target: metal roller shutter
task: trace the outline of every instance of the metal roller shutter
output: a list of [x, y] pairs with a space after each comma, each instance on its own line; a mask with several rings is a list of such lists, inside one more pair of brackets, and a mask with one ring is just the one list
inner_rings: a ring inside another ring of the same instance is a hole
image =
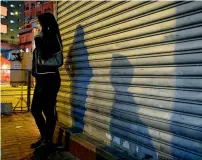
[[65, 64], [60, 70], [62, 81], [62, 85], [58, 97], [57, 109], [58, 113], [59, 121], [70, 127], [75, 126], [81, 129], [87, 134], [109, 144], [109, 146], [121, 148], [131, 155], [138, 155], [144, 157], [153, 157], [153, 159], [169, 159], [202, 160], [202, 2], [180, 1], [163, 1], [159, 2], [145, 1], [134, 1], [130, 2], [122, 1], [63, 1], [58, 2], [57, 13], [59, 26], [62, 37], [64, 49]]

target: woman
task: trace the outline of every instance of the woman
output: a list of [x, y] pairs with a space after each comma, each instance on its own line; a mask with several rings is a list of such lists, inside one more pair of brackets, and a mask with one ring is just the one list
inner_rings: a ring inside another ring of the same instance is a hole
[[[41, 32], [36, 30], [40, 30], [40, 28], [34, 30], [35, 38], [35, 44], [36, 48], [34, 49], [33, 56], [33, 61], [32, 74], [36, 80], [36, 84], [33, 98], [31, 111], [39, 130], [40, 134], [40, 138], [37, 142], [32, 144], [31, 147], [36, 149], [45, 148], [50, 148], [52, 145], [52, 138], [54, 131], [56, 123], [56, 100], [57, 94], [59, 90], [61, 81], [58, 69], [57, 67], [40, 67], [37, 63], [36, 54], [38, 50], [41, 55], [41, 59], [46, 60], [51, 57], [55, 53], [61, 50], [61, 44], [62, 44], [58, 26], [53, 14], [49, 13], [45, 13], [38, 16], [38, 20], [41, 27]], [[42, 111], [45, 116], [43, 118]]]

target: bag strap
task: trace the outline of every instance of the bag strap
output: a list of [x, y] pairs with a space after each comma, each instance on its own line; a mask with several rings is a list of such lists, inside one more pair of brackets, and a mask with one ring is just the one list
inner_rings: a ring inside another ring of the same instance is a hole
[[61, 52], [62, 50], [62, 46], [59, 39], [57, 33], [56, 35], [57, 39], [60, 46], [61, 50], [54, 54], [52, 55], [55, 55]]

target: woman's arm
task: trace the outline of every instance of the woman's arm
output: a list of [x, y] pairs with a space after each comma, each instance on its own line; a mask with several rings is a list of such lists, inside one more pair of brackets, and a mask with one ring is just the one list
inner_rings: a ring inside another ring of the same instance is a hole
[[45, 60], [51, 57], [58, 52], [62, 50], [62, 48], [59, 40], [57, 36], [57, 34], [49, 34], [51, 35], [46, 36], [48, 35], [44, 36], [44, 34], [42, 40], [43, 40], [42, 44], [43, 44], [42, 48], [43, 52], [43, 57], [41, 58]]

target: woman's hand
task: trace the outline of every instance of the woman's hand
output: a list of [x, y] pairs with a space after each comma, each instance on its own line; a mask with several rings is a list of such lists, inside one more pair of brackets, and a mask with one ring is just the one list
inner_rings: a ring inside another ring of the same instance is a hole
[[33, 28], [33, 34], [34, 36], [39, 35], [40, 31], [40, 29], [38, 28]]

